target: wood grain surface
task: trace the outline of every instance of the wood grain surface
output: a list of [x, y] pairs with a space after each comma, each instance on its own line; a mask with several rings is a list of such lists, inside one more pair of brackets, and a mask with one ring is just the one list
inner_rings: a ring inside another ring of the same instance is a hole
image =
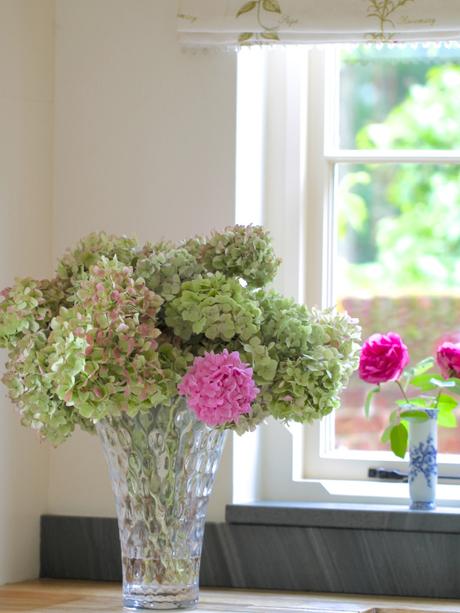
[[[235, 590], [207, 590], [202, 590], [198, 610], [210, 613], [372, 613], [460, 613], [460, 601], [444, 600], [399, 599], [343, 596], [339, 595]], [[41, 580], [0, 587], [0, 609], [2, 613], [30, 612], [39, 613], [82, 613], [99, 612], [122, 613], [120, 584], [54, 580]]]

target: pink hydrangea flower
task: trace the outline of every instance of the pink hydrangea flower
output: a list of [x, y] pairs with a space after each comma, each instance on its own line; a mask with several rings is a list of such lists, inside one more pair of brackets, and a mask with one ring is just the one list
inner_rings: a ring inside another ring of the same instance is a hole
[[406, 346], [399, 335], [392, 332], [385, 334], [374, 334], [369, 337], [363, 345], [360, 356], [359, 369], [359, 375], [362, 380], [371, 383], [377, 384], [389, 381], [394, 381], [398, 379], [409, 362], [409, 354]]
[[204, 357], [196, 357], [192, 365], [178, 386], [179, 394], [186, 396], [190, 408], [200, 420], [210, 426], [220, 425], [229, 422], [238, 422], [240, 415], [251, 412], [251, 403], [256, 397], [259, 392], [252, 377], [252, 368], [242, 362], [238, 352], [229, 353], [226, 349], [221, 354], [206, 353]]
[[460, 377], [460, 343], [444, 342], [437, 348], [436, 361], [440, 369], [442, 376], [446, 379], [453, 377]]

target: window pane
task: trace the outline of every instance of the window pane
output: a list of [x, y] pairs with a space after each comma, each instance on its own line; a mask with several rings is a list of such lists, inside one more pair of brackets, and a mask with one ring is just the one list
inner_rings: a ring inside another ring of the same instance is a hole
[[339, 144], [342, 149], [451, 149], [460, 148], [460, 115], [457, 110], [460, 97], [460, 50], [441, 47], [396, 48], [386, 47], [377, 49], [370, 46], [340, 53], [340, 110], [339, 114], [340, 130]]
[[[460, 167], [452, 165], [404, 164], [337, 164], [336, 169], [336, 208], [338, 219], [338, 253], [336, 293], [339, 305], [361, 321], [364, 339], [374, 332], [384, 333], [391, 331], [399, 333], [408, 346], [412, 363], [433, 354], [441, 340], [460, 341]], [[395, 384], [386, 386], [388, 391], [377, 395], [370, 421], [363, 417], [364, 395], [370, 388], [355, 375], [343, 398], [343, 408], [336, 414], [336, 447], [350, 449], [385, 449], [378, 440], [399, 395]], [[439, 430], [441, 452], [460, 453], [460, 438], [456, 429]]]

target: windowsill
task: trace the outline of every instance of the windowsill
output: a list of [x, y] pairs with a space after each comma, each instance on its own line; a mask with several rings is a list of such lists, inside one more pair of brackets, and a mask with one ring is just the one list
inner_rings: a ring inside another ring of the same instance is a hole
[[[299, 481], [307, 486], [310, 484], [320, 485], [327, 493], [330, 497], [335, 497], [335, 502], [342, 502], [336, 499], [342, 497], [344, 502], [351, 502], [349, 498], [354, 498], [358, 504], [396, 505], [408, 508], [408, 484], [401, 482], [390, 482], [378, 480], [372, 480], [306, 479]], [[437, 503], [438, 507], [459, 507], [460, 503], [460, 485], [449, 483], [437, 483]]]
[[235, 524], [275, 526], [290, 526], [320, 528], [329, 528], [355, 530], [367, 530], [444, 533], [459, 533], [460, 508], [442, 507], [432, 511], [410, 511], [406, 505], [343, 503], [293, 502], [264, 501], [245, 504], [235, 504], [226, 506], [226, 521], [230, 524]]

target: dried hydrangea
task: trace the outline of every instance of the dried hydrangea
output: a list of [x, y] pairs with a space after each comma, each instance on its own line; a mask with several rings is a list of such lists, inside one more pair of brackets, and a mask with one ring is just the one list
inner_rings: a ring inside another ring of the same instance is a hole
[[28, 334], [22, 337], [11, 352], [6, 367], [6, 372], [2, 380], [8, 390], [10, 399], [16, 404], [20, 415], [22, 424], [32, 428], [56, 445], [64, 441], [73, 432], [76, 424], [85, 430], [89, 431], [93, 430], [93, 424], [78, 413], [65, 405], [54, 392], [52, 374], [49, 369], [48, 359], [49, 347], [46, 334], [41, 331], [35, 334]]
[[161, 331], [157, 328], [156, 315], [163, 301], [159, 296], [147, 288], [142, 278], [134, 277], [132, 269], [115, 259], [111, 260], [104, 258], [90, 269], [90, 278], [80, 282], [75, 299], [75, 306], [69, 309], [63, 309], [51, 324], [52, 331], [49, 337], [49, 345], [53, 348], [48, 360], [49, 368], [53, 373], [53, 383], [57, 396], [69, 406], [73, 406], [85, 417], [96, 419], [126, 411], [131, 414], [151, 407], [166, 399], [158, 391], [157, 382], [161, 375], [157, 349]]
[[186, 248], [178, 248], [166, 244], [163, 248], [153, 251], [150, 255], [139, 258], [136, 267], [136, 273], [144, 279], [148, 288], [161, 295], [165, 301], [172, 300], [181, 290], [182, 282], [198, 277], [203, 270], [203, 266], [199, 264], [195, 256], [188, 252]]
[[261, 226], [248, 226], [236, 225], [227, 228], [222, 232], [216, 232], [206, 241], [201, 250], [201, 258], [207, 270], [211, 272], [222, 272], [225, 276], [245, 279], [249, 287], [262, 287], [273, 281], [281, 261], [275, 256], [269, 235]]
[[259, 393], [252, 403], [250, 411], [241, 413], [237, 422], [228, 422], [216, 427], [232, 429], [240, 433], [250, 430], [270, 415], [286, 421], [293, 420], [307, 422], [322, 416], [339, 405], [339, 393], [357, 363], [359, 327], [345, 315], [330, 311], [311, 311], [263, 287], [273, 279], [279, 264], [273, 252], [268, 234], [260, 227], [235, 226], [208, 237], [198, 237], [176, 244], [166, 241], [138, 247], [135, 240], [101, 233], [89, 235], [59, 261], [57, 278], [47, 281], [19, 279], [14, 286], [3, 291], [0, 303], [0, 347], [7, 347], [9, 354], [4, 381], [24, 423], [36, 429], [55, 444], [64, 441], [77, 425], [90, 431], [97, 420], [125, 411], [131, 415], [177, 398], [177, 389], [196, 357], [211, 353], [237, 352], [242, 363], [248, 364]]
[[[313, 323], [308, 310], [304, 305], [300, 305], [290, 298], [286, 298], [274, 291], [265, 292], [261, 290], [257, 295], [263, 314], [263, 322], [260, 335], [263, 342], [276, 344], [277, 353], [286, 357], [295, 357], [308, 350], [309, 344], [314, 336]], [[312, 342], [318, 342], [317, 338]]]
[[13, 287], [7, 288], [0, 293], [3, 299], [0, 305], [0, 347], [7, 347], [15, 345], [26, 333], [35, 333], [46, 328], [51, 320], [58, 312], [60, 304], [65, 300], [64, 286], [59, 279], [37, 281], [30, 278], [18, 279]]
[[196, 258], [197, 261], [202, 259], [201, 256], [202, 253], [207, 240], [205, 237], [197, 235], [189, 239], [182, 241], [178, 244], [178, 247], [186, 249], [186, 251]]
[[246, 341], [258, 332], [261, 319], [261, 312], [251, 293], [235, 279], [225, 277], [220, 272], [203, 278], [185, 282], [182, 285], [180, 294], [165, 307], [165, 323], [172, 329], [176, 335], [185, 340], [189, 340], [192, 335], [202, 334], [208, 339], [212, 340], [219, 339], [228, 341], [237, 336]]
[[357, 368], [359, 357], [359, 348], [360, 330], [355, 321], [343, 313], [338, 313], [332, 309], [324, 311], [313, 310], [310, 316], [312, 334], [307, 352], [299, 354], [297, 358], [281, 359], [272, 386], [265, 392], [265, 398], [270, 406], [270, 413], [277, 419], [307, 423], [326, 415], [340, 406], [340, 393], [352, 372]]
[[255, 336], [242, 344], [240, 351], [245, 360], [252, 364], [256, 383], [262, 385], [270, 384], [273, 382], [279, 362], [278, 350], [274, 343], [270, 342], [268, 345], [264, 345], [259, 336]]
[[66, 252], [58, 261], [57, 274], [60, 278], [76, 280], [82, 278], [90, 269], [94, 265], [104, 256], [111, 260], [115, 256], [119, 261], [127, 265], [132, 265], [137, 257], [138, 245], [136, 240], [122, 236], [111, 235], [104, 232], [95, 233], [88, 235], [78, 242], [75, 248]]

